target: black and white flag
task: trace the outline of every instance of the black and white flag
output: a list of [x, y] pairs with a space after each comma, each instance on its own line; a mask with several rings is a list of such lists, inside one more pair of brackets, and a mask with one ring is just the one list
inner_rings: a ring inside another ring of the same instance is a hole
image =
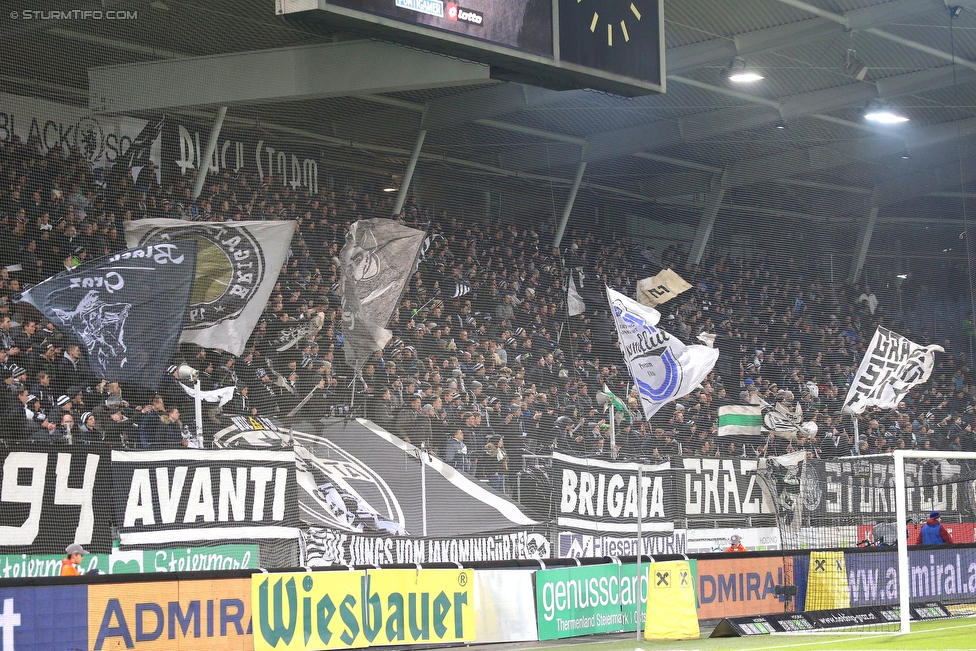
[[568, 286], [567, 303], [567, 307], [569, 316], [574, 316], [582, 314], [586, 311], [586, 306], [584, 301], [578, 291], [572, 273], [570, 273]]
[[170, 362], [179, 339], [188, 305], [197, 262], [197, 242], [189, 240], [146, 245], [100, 258], [54, 276], [21, 294], [20, 300], [32, 304], [61, 331], [81, 344], [87, 350], [89, 366], [96, 377], [112, 381], [132, 381], [153, 389]]
[[287, 257], [296, 223], [291, 221], [252, 221], [228, 223], [194, 223], [176, 219], [145, 219], [126, 223], [126, 241], [131, 246], [196, 240], [200, 252], [185, 327], [179, 341], [195, 343], [203, 347], [224, 349], [234, 355], [241, 355], [252, 332], [261, 316]]
[[316, 333], [321, 329], [324, 324], [324, 314], [320, 312], [310, 318], [299, 322], [299, 324], [292, 327], [287, 327], [281, 330], [274, 343], [277, 351], [282, 352], [291, 348], [300, 342], [313, 338]]
[[152, 160], [153, 149], [162, 132], [165, 118], [161, 117], [157, 120], [148, 122], [131, 144], [124, 154], [120, 156], [119, 163], [130, 169], [134, 181], [138, 182], [140, 173]]
[[176, 449], [144, 452], [112, 451], [114, 504], [121, 545], [137, 545], [237, 540], [297, 539], [299, 524], [295, 458], [293, 450], [205, 450]]
[[863, 413], [867, 407], [877, 407], [883, 409], [895, 408], [913, 386], [925, 382], [930, 376], [934, 367], [936, 351], [945, 352], [939, 345], [919, 345], [883, 327], [878, 327], [863, 358], [845, 399], [843, 411], [858, 414]]
[[467, 294], [472, 291], [472, 286], [465, 281], [461, 280], [456, 280], [454, 292], [451, 298], [458, 298]]
[[347, 363], [358, 372], [375, 351], [383, 348], [393, 335], [386, 327], [414, 270], [425, 236], [425, 232], [407, 227], [393, 220], [377, 218], [357, 221], [350, 226], [341, 255], [343, 326], [342, 333]]

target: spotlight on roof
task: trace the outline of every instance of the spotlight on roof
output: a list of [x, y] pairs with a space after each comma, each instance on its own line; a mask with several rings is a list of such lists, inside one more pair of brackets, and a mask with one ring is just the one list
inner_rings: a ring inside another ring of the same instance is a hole
[[752, 83], [764, 79], [764, 76], [759, 73], [755, 68], [748, 67], [745, 60], [740, 58], [735, 58], [730, 63], [726, 69], [725, 75], [728, 80], [737, 83]]
[[867, 104], [864, 116], [866, 120], [883, 124], [896, 124], [909, 121], [909, 118], [902, 115], [896, 111], [887, 103], [879, 100], [873, 100]]
[[390, 193], [391, 192], [397, 192], [399, 188], [393, 187], [386, 187], [381, 191]]
[[852, 49], [848, 49], [846, 56], [841, 60], [840, 67], [847, 75], [859, 81], [863, 81], [868, 71], [868, 67], [856, 57], [856, 51]]

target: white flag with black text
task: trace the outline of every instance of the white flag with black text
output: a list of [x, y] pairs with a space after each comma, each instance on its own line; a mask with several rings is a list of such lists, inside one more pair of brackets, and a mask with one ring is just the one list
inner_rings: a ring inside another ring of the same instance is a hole
[[925, 382], [930, 376], [934, 367], [936, 351], [945, 352], [939, 345], [919, 345], [900, 335], [882, 327], [878, 327], [867, 349], [845, 399], [843, 411], [858, 414], [863, 413], [868, 406], [886, 409], [895, 408], [913, 386]]
[[664, 269], [655, 276], [639, 280], [637, 288], [637, 301], [643, 305], [650, 307], [662, 304], [681, 293], [693, 287], [679, 275], [670, 269]]

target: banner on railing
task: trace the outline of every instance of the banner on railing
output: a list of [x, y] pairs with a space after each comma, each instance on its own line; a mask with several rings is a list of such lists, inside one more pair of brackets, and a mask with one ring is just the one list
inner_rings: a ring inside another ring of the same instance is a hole
[[576, 457], [554, 452], [552, 470], [554, 489], [560, 492], [553, 497], [558, 501], [557, 524], [561, 527], [604, 533], [637, 533], [639, 518], [644, 534], [670, 536], [674, 529], [674, 520], [678, 514], [675, 501], [669, 498], [674, 492], [674, 475], [670, 470], [670, 464], [646, 465], [630, 462], [613, 462], [600, 459]]
[[299, 534], [298, 506], [294, 454], [292, 450], [201, 450], [178, 449], [141, 452], [112, 451], [116, 519], [122, 546], [167, 544], [179, 541], [193, 541], [295, 539]]
[[502, 561], [551, 558], [551, 549], [545, 530], [512, 530], [481, 535], [448, 537], [413, 537], [359, 534], [310, 526], [302, 535], [303, 565], [307, 567], [323, 567], [335, 565], [378, 565], [382, 564]]
[[66, 546], [75, 542], [82, 544], [90, 552], [108, 552], [111, 546], [110, 514], [111, 492], [111, 476], [109, 470], [109, 457], [81, 446], [66, 452], [64, 447], [38, 447], [14, 451], [0, 450], [0, 554], [54, 554], [63, 556]]

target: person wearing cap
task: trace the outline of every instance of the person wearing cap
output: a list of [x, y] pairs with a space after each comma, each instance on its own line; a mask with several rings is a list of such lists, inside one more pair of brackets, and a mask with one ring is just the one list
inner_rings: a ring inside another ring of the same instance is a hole
[[105, 443], [106, 439], [105, 433], [98, 424], [94, 413], [90, 412], [83, 412], [79, 421], [79, 434], [81, 443], [89, 445], [101, 445]]
[[60, 576], [81, 576], [84, 572], [82, 567], [83, 557], [88, 553], [79, 543], [72, 543], [66, 547], [66, 558], [62, 559], [61, 564]]
[[730, 539], [730, 546], [723, 551], [727, 553], [732, 552], [744, 552], [748, 551], [742, 543], [742, 538], [737, 534], [733, 534]]
[[941, 521], [941, 515], [939, 511], [934, 510], [930, 512], [929, 517], [926, 522], [921, 528], [920, 533], [920, 540], [922, 545], [934, 545], [953, 544], [953, 540], [951, 534]]

